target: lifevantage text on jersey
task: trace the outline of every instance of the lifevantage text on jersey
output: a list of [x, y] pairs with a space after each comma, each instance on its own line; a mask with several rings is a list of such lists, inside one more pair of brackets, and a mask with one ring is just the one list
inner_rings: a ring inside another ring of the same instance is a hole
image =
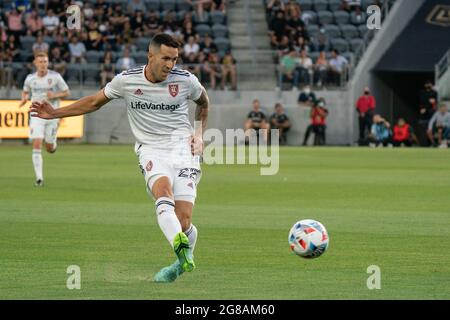
[[147, 110], [163, 110], [173, 112], [178, 109], [180, 108], [180, 104], [173, 104], [171, 105], [162, 103], [158, 104], [153, 103], [149, 102], [135, 101], [136, 102], [131, 101], [129, 106], [133, 109], [140, 110], [138, 109]]

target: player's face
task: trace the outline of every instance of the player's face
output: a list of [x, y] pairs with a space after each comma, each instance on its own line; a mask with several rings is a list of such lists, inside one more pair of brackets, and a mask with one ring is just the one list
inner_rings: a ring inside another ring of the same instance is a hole
[[164, 81], [167, 77], [175, 65], [178, 58], [178, 49], [162, 45], [158, 51], [152, 52], [152, 49], [149, 53], [149, 59], [151, 70], [156, 81]]
[[48, 69], [48, 58], [46, 57], [38, 57], [34, 59], [34, 64], [36, 68], [39, 73], [46, 72]]

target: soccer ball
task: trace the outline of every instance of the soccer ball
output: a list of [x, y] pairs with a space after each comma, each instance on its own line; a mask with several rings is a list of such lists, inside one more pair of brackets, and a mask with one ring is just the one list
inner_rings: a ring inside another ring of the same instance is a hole
[[296, 222], [290, 230], [288, 240], [292, 251], [297, 255], [304, 258], [316, 258], [322, 255], [327, 249], [329, 242], [328, 234], [324, 226], [320, 222], [309, 219]]

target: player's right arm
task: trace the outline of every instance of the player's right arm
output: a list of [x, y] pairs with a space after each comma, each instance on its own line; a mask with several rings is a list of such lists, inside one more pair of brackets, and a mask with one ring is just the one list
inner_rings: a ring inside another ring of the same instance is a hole
[[113, 99], [117, 99], [123, 97], [123, 88], [124, 84], [123, 80], [123, 76], [120, 74], [114, 77], [112, 81], [107, 84], [103, 89], [97, 92], [97, 94], [81, 98], [70, 105], [62, 108], [54, 109], [49, 103], [45, 101], [41, 103], [37, 102], [33, 103], [30, 109], [31, 116], [36, 116], [40, 118], [47, 119], [61, 118], [81, 115], [84, 114], [94, 112]]
[[94, 95], [84, 97], [80, 99], [68, 106], [61, 108], [54, 109], [49, 102], [45, 101], [41, 102], [33, 102], [30, 111], [31, 115], [44, 119], [51, 119], [68, 117], [80, 115], [96, 111], [100, 108], [105, 104], [111, 100], [105, 96], [104, 89], [102, 89]]

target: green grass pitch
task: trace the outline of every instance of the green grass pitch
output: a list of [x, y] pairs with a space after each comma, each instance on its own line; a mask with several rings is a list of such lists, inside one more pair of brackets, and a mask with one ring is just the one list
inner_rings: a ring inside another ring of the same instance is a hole
[[[156, 284], [151, 281], [153, 275], [162, 267], [174, 261], [174, 255], [156, 223], [153, 201], [147, 196], [132, 146], [61, 145], [55, 155], [44, 154], [45, 188], [35, 188], [30, 146], [0, 146], [0, 299], [330, 299], [450, 299], [450, 153], [446, 150], [414, 149], [314, 148], [281, 148], [280, 172], [274, 176], [260, 176], [258, 165], [204, 165], [193, 221], [200, 231], [195, 254], [197, 269], [171, 284]], [[306, 218], [317, 219], [325, 225], [330, 235], [330, 248], [322, 257], [312, 260], [299, 259], [290, 251], [287, 239], [290, 227], [298, 220]], [[78, 265], [81, 269], [81, 290], [67, 290], [68, 265]], [[381, 290], [369, 290], [366, 285], [369, 265], [378, 265], [381, 270]]]

